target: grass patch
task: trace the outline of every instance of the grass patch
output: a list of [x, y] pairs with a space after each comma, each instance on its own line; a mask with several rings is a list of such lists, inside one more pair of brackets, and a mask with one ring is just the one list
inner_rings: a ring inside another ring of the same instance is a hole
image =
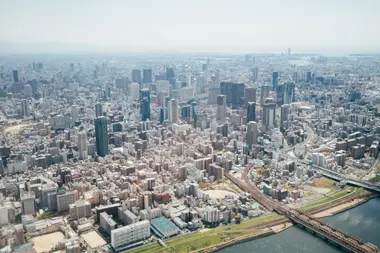
[[369, 179], [369, 182], [373, 183], [377, 183], [380, 182], [380, 176], [376, 175], [378, 176], [372, 177], [374, 178]]
[[182, 253], [186, 253], [199, 250], [210, 247], [244, 236], [260, 233], [263, 230], [255, 230], [251, 227], [264, 223], [283, 218], [283, 216], [274, 213], [270, 213], [247, 221], [244, 221], [240, 224], [234, 224], [224, 225], [202, 232], [199, 231], [194, 233], [177, 236], [164, 241], [168, 248], [163, 248], [157, 243], [148, 244], [134, 249], [128, 250], [128, 253], [152, 253], [156, 252], [163, 253], [169, 252]]
[[324, 177], [320, 177], [322, 178], [313, 178], [313, 182], [317, 188], [326, 188], [331, 190], [335, 190], [339, 188], [335, 185], [335, 181], [332, 180]]
[[325, 197], [314, 202], [309, 203], [302, 207], [297, 209], [302, 211], [306, 211], [312, 208], [313, 208], [327, 204], [333, 202], [337, 200], [345, 197], [356, 192], [361, 189], [352, 187], [348, 187], [348, 188], [334, 193]]

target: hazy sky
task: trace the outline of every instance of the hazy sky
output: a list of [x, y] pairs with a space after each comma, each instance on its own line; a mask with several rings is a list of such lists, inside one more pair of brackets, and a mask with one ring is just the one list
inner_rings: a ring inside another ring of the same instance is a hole
[[227, 52], [284, 51], [289, 47], [298, 52], [313, 51], [353, 51], [357, 52], [380, 51], [380, 0], [233, 0], [74, 0], [0, 0], [0, 42], [67, 44], [81, 44], [87, 48], [100, 48], [106, 50], [141, 51], [198, 51]]

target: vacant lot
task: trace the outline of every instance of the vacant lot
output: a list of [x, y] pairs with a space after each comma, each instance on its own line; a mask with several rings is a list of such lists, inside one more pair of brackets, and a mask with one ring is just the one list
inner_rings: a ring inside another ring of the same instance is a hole
[[31, 240], [34, 244], [34, 246], [33, 246], [37, 253], [50, 252], [56, 244], [63, 240], [64, 239], [64, 235], [60, 232], [56, 232], [54, 233], [53, 233], [36, 237], [32, 238]]

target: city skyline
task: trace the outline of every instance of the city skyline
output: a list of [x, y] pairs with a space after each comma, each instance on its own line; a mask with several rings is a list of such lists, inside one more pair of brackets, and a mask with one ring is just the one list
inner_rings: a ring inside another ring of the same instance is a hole
[[285, 1], [251, 1], [243, 0], [222, 2], [218, 1], [193, 1], [189, 2], [168, 0], [158, 2], [149, 0], [137, 1], [113, 1], [109, 3], [102, 1], [48, 1], [44, 0], [32, 1], [18, 0], [0, 3], [0, 14], [4, 20], [0, 24], [0, 29], [4, 32], [0, 35], [1, 53], [48, 52], [65, 52], [69, 51], [98, 52], [227, 52], [235, 53], [256, 52], [284, 52], [290, 47], [295, 52], [330, 53], [366, 53], [379, 52], [380, 36], [374, 32], [380, 20], [375, 11], [379, 9], [380, 2], [370, 0], [363, 3], [358, 1]]

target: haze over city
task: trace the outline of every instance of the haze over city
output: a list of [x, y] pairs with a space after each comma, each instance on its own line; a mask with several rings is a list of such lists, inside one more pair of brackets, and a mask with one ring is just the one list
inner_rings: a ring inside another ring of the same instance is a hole
[[328, 1], [330, 0], [291, 1], [271, 0], [267, 1], [247, 0], [226, 1], [210, 0], [179, 1], [173, 0], [160, 1], [148, 0], [135, 1], [127, 0], [102, 1], [96, 0], [73, 1], [25, 0], [0, 1], [0, 31], [1, 53], [22, 52], [61, 52], [65, 51], [86, 52], [200, 52], [280, 52], [291, 46], [295, 52], [332, 53], [360, 53], [379, 52], [380, 36], [378, 32], [380, 1], [372, 0], [363, 1], [347, 0]]

